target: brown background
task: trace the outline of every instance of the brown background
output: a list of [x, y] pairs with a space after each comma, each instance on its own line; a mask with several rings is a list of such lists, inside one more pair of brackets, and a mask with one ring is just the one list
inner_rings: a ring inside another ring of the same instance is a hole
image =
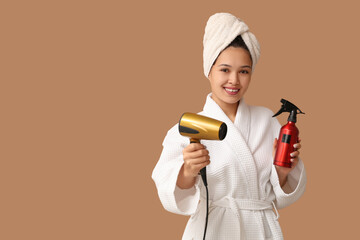
[[[280, 211], [280, 221], [286, 239], [352, 239], [358, 234], [359, 193], [358, 113], [359, 105], [358, 62], [360, 37], [358, 26], [360, 19], [356, 1], [289, 1], [285, 0], [263, 1], [136, 1], [124, 3], [120, 1], [0, 1], [1, 44], [1, 86], [0, 103], [1, 109], [0, 224], [0, 239], [180, 239], [188, 217], [167, 213], [161, 205], [151, 175], [162, 149], [161, 143], [168, 129], [175, 124], [184, 111], [200, 112], [210, 88], [202, 68], [202, 40], [205, 24], [209, 16], [216, 12], [231, 12], [245, 21], [261, 43], [262, 54], [245, 100], [252, 105], [263, 105], [277, 112], [282, 97], [294, 102], [307, 114], [299, 117], [298, 123], [303, 141], [302, 157], [307, 168], [308, 182], [306, 193], [297, 203]], [[283, 125], [287, 119], [285, 115], [278, 118]]]

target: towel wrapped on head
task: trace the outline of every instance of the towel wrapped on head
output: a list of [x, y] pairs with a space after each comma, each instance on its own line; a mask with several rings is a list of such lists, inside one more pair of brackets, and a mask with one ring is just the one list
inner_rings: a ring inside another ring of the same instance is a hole
[[252, 62], [252, 70], [253, 70], [259, 58], [260, 54], [260, 47], [258, 42], [255, 36], [250, 32], [248, 27], [243, 21], [229, 13], [216, 13], [209, 18], [206, 25], [205, 30], [203, 42], [204, 47], [203, 52], [203, 59], [204, 73], [207, 78], [210, 72], [212, 66], [219, 55], [238, 35], [242, 35], [241, 36], [249, 50], [251, 56]]

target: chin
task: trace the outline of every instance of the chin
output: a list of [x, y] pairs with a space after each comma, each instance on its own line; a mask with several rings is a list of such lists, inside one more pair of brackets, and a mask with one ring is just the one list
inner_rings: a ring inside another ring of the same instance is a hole
[[240, 101], [240, 100], [242, 97], [242, 95], [237, 95], [235, 96], [224, 96], [224, 97], [223, 99], [230, 103], [235, 103], [239, 101]]
[[236, 104], [241, 100], [239, 99], [240, 100], [229, 102], [227, 103], [229, 104]]
[[224, 102], [228, 104], [235, 104], [239, 102], [241, 98], [235, 98], [237, 99], [232, 98], [230, 99], [224, 99]]
[[212, 97], [216, 102], [219, 101], [223, 103], [231, 105], [235, 104], [239, 102], [242, 96], [242, 95], [233, 96], [229, 96], [225, 94], [222, 93], [218, 94], [214, 94], [213, 92]]

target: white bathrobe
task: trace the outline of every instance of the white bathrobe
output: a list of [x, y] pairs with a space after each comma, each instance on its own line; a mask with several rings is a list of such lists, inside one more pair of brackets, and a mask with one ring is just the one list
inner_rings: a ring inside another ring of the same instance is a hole
[[[202, 140], [201, 143], [205, 145], [209, 153], [211, 162], [207, 167], [207, 177], [210, 203], [208, 224], [206, 236], [207, 240], [257, 239], [284, 239], [279, 225], [277, 209], [283, 208], [298, 200], [305, 191], [306, 179], [306, 174], [303, 163], [301, 160], [288, 176], [287, 184], [281, 188], [276, 170], [273, 164], [272, 154], [274, 138], [278, 137], [280, 125], [276, 118], [272, 118], [273, 112], [264, 107], [247, 105], [241, 98], [234, 124], [208, 94], [204, 110], [200, 114], [225, 122], [228, 128], [227, 135], [223, 141]], [[189, 189], [180, 189], [176, 184], [179, 171], [184, 162], [182, 152], [189, 143], [189, 139], [178, 134], [178, 124], [168, 131], [163, 143], [163, 150], [159, 160], [153, 171], [152, 177], [157, 187], [159, 197], [165, 209], [171, 212], [184, 215], [191, 215], [183, 235], [183, 240], [202, 239], [205, 225], [206, 209], [206, 191], [200, 176], [196, 180], [195, 186]]]

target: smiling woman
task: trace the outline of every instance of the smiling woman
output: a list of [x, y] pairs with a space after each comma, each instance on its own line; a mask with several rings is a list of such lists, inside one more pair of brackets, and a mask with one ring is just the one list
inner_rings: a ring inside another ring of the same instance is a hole
[[[203, 140], [202, 144], [196, 143], [188, 144], [188, 139], [180, 135], [178, 131], [178, 124], [169, 130], [163, 142], [163, 150], [152, 175], [158, 190], [159, 197], [165, 209], [174, 213], [191, 216], [184, 232], [183, 239], [242, 239], [284, 239], [278, 220], [277, 208], [282, 208], [291, 204], [300, 198], [305, 191], [306, 179], [306, 172], [302, 161], [298, 158], [300, 143], [295, 144], [296, 151], [292, 153], [293, 163], [291, 168], [273, 167], [273, 153], [276, 148], [274, 141], [278, 135], [280, 129], [280, 125], [270, 110], [264, 107], [247, 105], [244, 100], [244, 96], [251, 82], [251, 76], [260, 55], [259, 43], [244, 22], [229, 13], [219, 13], [210, 17], [205, 28], [204, 43], [204, 74], [209, 80], [211, 87], [211, 92], [207, 97], [204, 110], [198, 114], [219, 120], [225, 123], [228, 128], [227, 135], [223, 141], [209, 141]], [[198, 175], [199, 170], [206, 166], [207, 170], [207, 180], [209, 188], [210, 209], [208, 219], [208, 226], [205, 220], [207, 205], [205, 188]]]
[[[228, 117], [234, 122], [238, 105], [240, 100], [244, 95], [249, 86], [251, 78], [251, 58], [248, 50], [241, 47], [235, 47], [231, 46], [223, 50], [215, 62], [208, 77], [209, 78], [212, 92], [212, 98], [223, 110]], [[239, 42], [241, 37], [241, 36], [236, 38]]]

